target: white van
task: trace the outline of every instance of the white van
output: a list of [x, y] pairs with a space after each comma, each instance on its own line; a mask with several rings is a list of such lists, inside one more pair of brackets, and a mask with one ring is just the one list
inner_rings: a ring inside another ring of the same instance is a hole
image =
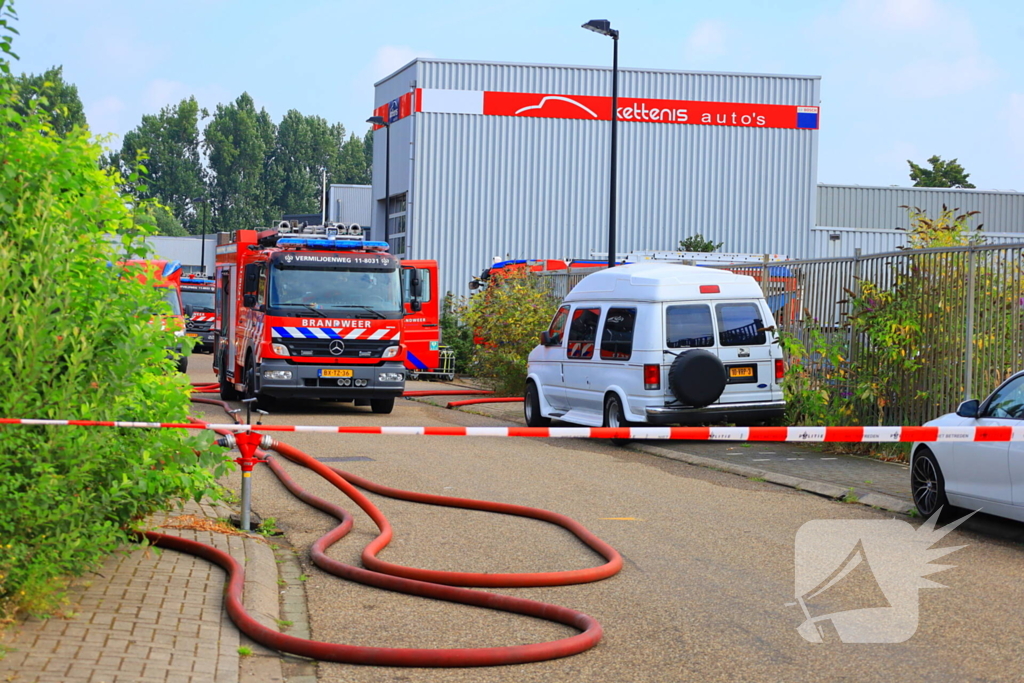
[[618, 427], [636, 424], [689, 424], [709, 422], [753, 423], [783, 415], [785, 403], [781, 386], [784, 364], [774, 319], [755, 279], [711, 268], [647, 262], [610, 268], [589, 275], [573, 288], [557, 311], [548, 330], [541, 334], [541, 344], [530, 353], [524, 407], [528, 426], [546, 426], [552, 417], [581, 425]]

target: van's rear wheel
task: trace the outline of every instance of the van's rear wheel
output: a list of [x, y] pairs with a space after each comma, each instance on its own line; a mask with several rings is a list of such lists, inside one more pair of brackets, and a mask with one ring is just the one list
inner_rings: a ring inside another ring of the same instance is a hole
[[538, 389], [533, 381], [527, 382], [524, 399], [524, 416], [528, 427], [546, 427], [550, 425], [550, 418], [545, 417], [541, 414]]
[[[611, 428], [625, 428], [631, 425], [625, 418], [621, 402], [618, 396], [614, 394], [610, 394], [605, 400], [604, 413], [604, 426]], [[610, 440], [614, 445], [622, 446], [628, 444], [631, 440], [627, 438], [615, 438]]]

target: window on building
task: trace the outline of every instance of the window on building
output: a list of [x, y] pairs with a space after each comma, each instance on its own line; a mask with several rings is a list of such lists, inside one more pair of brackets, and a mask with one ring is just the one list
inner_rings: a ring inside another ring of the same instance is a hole
[[389, 243], [391, 253], [402, 258], [406, 255], [407, 198], [406, 193], [390, 197], [386, 226], [385, 239]]
[[633, 308], [610, 308], [607, 314], [602, 335], [600, 357], [604, 360], [629, 360], [631, 355], [635, 322], [637, 309]]
[[568, 337], [568, 344], [567, 357], [571, 359], [589, 359], [593, 357], [596, 335], [601, 312], [599, 308], [592, 308], [588, 309], [577, 309], [573, 312]]

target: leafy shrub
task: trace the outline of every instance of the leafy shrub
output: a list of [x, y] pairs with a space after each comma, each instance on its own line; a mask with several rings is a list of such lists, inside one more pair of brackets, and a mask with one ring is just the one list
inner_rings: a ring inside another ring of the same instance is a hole
[[475, 352], [472, 331], [465, 324], [462, 319], [465, 312], [466, 302], [464, 297], [457, 297], [449, 291], [443, 301], [440, 320], [441, 338], [443, 344], [451, 348], [454, 354], [454, 372], [461, 374], [468, 372]]
[[715, 252], [723, 246], [725, 242], [720, 242], [716, 243], [711, 240], [705, 238], [701, 233], [689, 236], [679, 242], [679, 250], [691, 252]]
[[491, 381], [497, 394], [508, 396], [522, 396], [525, 389], [527, 360], [530, 352], [538, 343], [540, 332], [547, 328], [558, 305], [543, 279], [529, 274], [524, 269], [492, 274], [487, 287], [470, 298], [463, 320], [481, 343], [477, 345], [473, 368], [478, 376]]
[[[158, 292], [113, 264], [121, 257], [103, 235], [125, 231], [122, 246], [130, 257], [144, 256], [131, 210], [115, 189], [117, 180], [97, 166], [102, 149], [86, 130], [76, 127], [64, 137], [57, 136], [41, 108], [19, 113], [17, 91], [6, 68], [0, 80], [0, 258], [0, 316], [6, 328], [0, 339], [0, 415], [7, 417], [185, 422], [190, 411], [188, 379], [178, 374], [166, 350], [179, 344], [173, 333], [154, 319], [153, 311], [170, 311]], [[130, 524], [182, 497], [198, 497], [212, 490], [225, 465], [200, 438], [179, 430], [4, 426], [0, 435], [0, 622], [20, 610], [44, 614], [58, 606], [66, 579], [94, 568], [103, 557], [132, 539]]]

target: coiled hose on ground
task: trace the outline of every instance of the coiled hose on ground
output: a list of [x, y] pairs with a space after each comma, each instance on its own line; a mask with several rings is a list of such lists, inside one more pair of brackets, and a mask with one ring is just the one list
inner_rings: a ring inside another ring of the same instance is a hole
[[[363, 569], [328, 557], [325, 551], [350, 532], [354, 520], [347, 510], [303, 490], [272, 456], [266, 462], [285, 487], [300, 499], [337, 519], [340, 523], [312, 545], [310, 555], [317, 567], [342, 578], [392, 591], [531, 616], [580, 629], [580, 634], [549, 642], [505, 647], [431, 649], [370, 647], [321, 642], [294, 637], [263, 626], [244, 610], [241, 596], [245, 573], [240, 563], [224, 551], [188, 539], [152, 532], [145, 533], [152, 544], [193, 554], [217, 564], [229, 572], [225, 588], [225, 603], [230, 618], [243, 633], [267, 647], [320, 660], [383, 666], [448, 667], [488, 666], [543, 661], [580, 653], [596, 645], [602, 636], [601, 626], [595, 619], [578, 611], [546, 603], [460, 587], [558, 586], [595, 581], [614, 575], [622, 568], [622, 556], [576, 521], [554, 512], [521, 506], [401, 491], [328, 467], [295, 447], [276, 441], [271, 449], [293, 462], [312, 470], [350, 497], [377, 525], [380, 533], [362, 552]], [[404, 567], [375, 557], [390, 542], [393, 533], [387, 518], [355, 486], [386, 496], [426, 504], [488, 511], [534, 518], [564, 527], [608, 561], [599, 567], [561, 572], [492, 574], [438, 571]], [[226, 402], [213, 399], [193, 398], [194, 402], [230, 407]]]

